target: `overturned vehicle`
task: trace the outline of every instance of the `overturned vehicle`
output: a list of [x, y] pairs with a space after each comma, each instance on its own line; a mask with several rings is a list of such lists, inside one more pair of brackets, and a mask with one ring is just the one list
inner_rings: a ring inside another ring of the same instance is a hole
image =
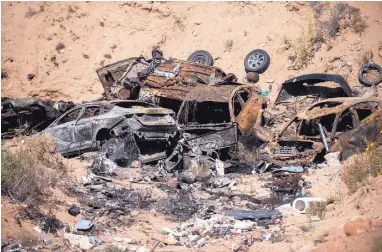
[[152, 59], [148, 60], [143, 57], [136, 57], [116, 62], [101, 68], [96, 71], [105, 91], [104, 96], [105, 100], [120, 99], [125, 99], [145, 101], [154, 103], [162, 107], [169, 108], [177, 112], [183, 100], [192, 89], [198, 85], [215, 85], [231, 83], [235, 83], [238, 79], [232, 74], [227, 74], [219, 68], [202, 64], [170, 58], [169, 60], [164, 59], [161, 51], [154, 50]]
[[174, 118], [175, 114], [172, 110], [161, 108], [153, 104], [137, 101], [114, 100], [110, 102], [92, 102], [79, 105], [68, 111], [58, 118], [42, 132], [40, 134], [51, 134], [57, 146], [57, 151], [66, 156], [78, 155], [87, 151], [103, 149], [109, 159], [119, 162], [124, 165], [128, 165], [135, 160], [140, 160], [144, 163], [166, 158], [167, 152], [174, 143], [177, 132], [176, 126]]

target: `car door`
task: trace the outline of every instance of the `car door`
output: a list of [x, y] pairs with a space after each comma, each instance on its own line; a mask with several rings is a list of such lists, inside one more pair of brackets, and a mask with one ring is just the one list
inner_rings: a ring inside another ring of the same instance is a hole
[[72, 152], [77, 150], [72, 149], [74, 142], [75, 144], [74, 129], [75, 123], [79, 116], [83, 108], [84, 107], [77, 107], [69, 111], [64, 114], [59, 118], [50, 126], [45, 130], [45, 133], [51, 134], [56, 144], [57, 152], [64, 154]]
[[87, 105], [79, 118], [75, 123], [74, 132], [76, 144], [78, 148], [82, 150], [90, 148], [93, 146], [93, 136], [95, 133], [95, 124], [98, 120], [97, 117], [103, 114], [104, 110], [102, 105]]

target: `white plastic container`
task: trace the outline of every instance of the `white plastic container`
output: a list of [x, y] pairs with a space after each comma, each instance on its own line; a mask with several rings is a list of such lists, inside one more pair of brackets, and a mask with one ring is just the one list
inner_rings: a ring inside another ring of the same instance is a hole
[[324, 199], [316, 197], [303, 197], [299, 198], [296, 198], [294, 201], [292, 206], [295, 211], [299, 213], [306, 213], [307, 208], [308, 210], [309, 204], [310, 202], [325, 201]]

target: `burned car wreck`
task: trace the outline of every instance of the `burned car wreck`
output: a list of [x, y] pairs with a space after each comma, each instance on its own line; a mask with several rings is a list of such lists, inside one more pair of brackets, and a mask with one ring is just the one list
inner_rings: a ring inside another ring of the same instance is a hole
[[3, 97], [1, 100], [1, 138], [11, 138], [18, 134], [29, 135], [35, 132], [38, 132], [42, 130], [61, 115], [76, 105], [72, 102], [56, 101], [38, 99], [31, 97], [15, 99]]
[[316, 102], [326, 99], [341, 97], [351, 97], [356, 96], [354, 92], [344, 78], [339, 75], [315, 73], [313, 74], [307, 74], [299, 76], [286, 80], [282, 85], [273, 105], [267, 108], [264, 114], [264, 123], [269, 127], [273, 128], [275, 133], [275, 130], [276, 125], [284, 123], [298, 113]]
[[358, 153], [364, 150], [368, 144], [381, 140], [382, 126], [381, 114], [382, 103], [382, 99], [342, 98], [333, 98], [320, 101], [314, 104], [288, 121], [264, 149], [259, 150], [259, 157], [278, 166], [297, 165], [310, 166], [314, 162], [320, 161], [326, 153], [340, 151], [342, 160], [347, 159], [351, 154]]
[[56, 120], [43, 131], [39, 134], [51, 134], [57, 146], [57, 151], [67, 156], [78, 155], [86, 151], [97, 150], [102, 148], [110, 160], [130, 164], [133, 160], [138, 160], [144, 163], [166, 158], [168, 149], [171, 149], [172, 142], [176, 136], [177, 132], [174, 117], [175, 113], [169, 109], [161, 108], [153, 104], [136, 101], [115, 100], [110, 102], [92, 102], [79, 105], [65, 113]]

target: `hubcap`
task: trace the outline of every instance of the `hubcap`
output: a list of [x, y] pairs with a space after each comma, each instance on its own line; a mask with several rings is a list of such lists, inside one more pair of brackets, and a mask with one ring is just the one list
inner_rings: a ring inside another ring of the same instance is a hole
[[248, 59], [248, 65], [253, 68], [256, 68], [260, 66], [264, 63], [265, 59], [264, 55], [260, 53], [256, 52], [251, 55], [250, 56]]
[[116, 145], [112, 144], [108, 146], [107, 146], [106, 150], [106, 154], [110, 156], [111, 154], [112, 156], [113, 152], [114, 154], [117, 148]]
[[202, 64], [206, 64], [207, 60], [207, 59], [206, 57], [202, 55], [199, 55], [195, 57], [193, 61], [194, 62]]

